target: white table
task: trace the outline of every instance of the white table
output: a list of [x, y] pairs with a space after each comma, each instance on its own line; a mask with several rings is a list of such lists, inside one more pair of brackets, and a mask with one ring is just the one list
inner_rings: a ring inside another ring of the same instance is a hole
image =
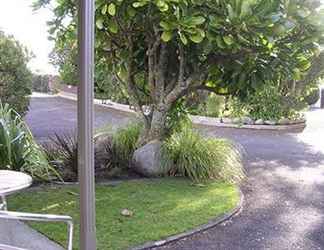
[[5, 197], [10, 194], [17, 192], [21, 190], [29, 187], [32, 183], [32, 177], [24, 173], [8, 170], [0, 170], [0, 194], [2, 201], [2, 205], [0, 202], [0, 210], [1, 208], [6, 210], [7, 206]]
[[0, 195], [4, 195], [5, 196], [9, 194], [14, 193], [20, 190], [24, 189], [28, 187], [32, 184], [32, 177], [24, 173], [19, 172], [15, 171], [5, 170], [0, 170]]
[[[0, 201], [0, 219], [6, 219], [26, 221], [51, 222], [63, 222], [67, 224], [68, 228], [68, 236], [67, 249], [72, 250], [73, 228], [73, 222], [71, 216], [57, 215], [44, 214], [24, 213], [7, 211], [7, 205], [5, 197], [10, 194], [16, 193], [23, 189], [28, 188], [32, 183], [32, 179], [29, 175], [19, 172], [7, 170], [0, 170], [0, 197], [2, 200], [2, 204]], [[12, 247], [12, 246], [3, 245], [2, 246], [0, 242], [0, 250], [24, 250], [24, 249]]]

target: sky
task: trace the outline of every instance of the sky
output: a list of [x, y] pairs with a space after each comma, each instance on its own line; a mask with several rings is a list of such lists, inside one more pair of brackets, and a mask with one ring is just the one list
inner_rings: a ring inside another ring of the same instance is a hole
[[4, 31], [7, 35], [12, 35], [20, 42], [32, 52], [36, 56], [30, 62], [28, 66], [33, 72], [45, 74], [56, 74], [57, 72], [55, 68], [49, 62], [49, 58], [48, 56], [55, 44], [47, 39], [48, 35], [46, 22], [51, 19], [51, 11], [44, 9], [34, 12], [30, 6], [33, 0], [0, 0], [0, 30]]

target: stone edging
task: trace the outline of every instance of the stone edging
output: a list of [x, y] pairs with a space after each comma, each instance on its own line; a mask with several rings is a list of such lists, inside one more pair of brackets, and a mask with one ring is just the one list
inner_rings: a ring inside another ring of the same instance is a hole
[[221, 216], [211, 220], [206, 224], [199, 226], [194, 229], [190, 230], [186, 232], [171, 236], [168, 237], [162, 240], [148, 242], [140, 246], [135, 247], [128, 249], [131, 250], [146, 250], [153, 249], [157, 247], [160, 247], [173, 242], [178, 241], [196, 234], [202, 232], [203, 232], [216, 226], [229, 220], [235, 216], [236, 216], [243, 210], [244, 195], [240, 189], [238, 188], [240, 195], [240, 199], [237, 204], [237, 206], [229, 212], [224, 214]]
[[[226, 123], [222, 123], [220, 118], [206, 117], [205, 116], [191, 115], [190, 117], [194, 125], [201, 126], [213, 127], [228, 128], [246, 129], [261, 130], [273, 130], [278, 131], [299, 130], [303, 130], [306, 126], [306, 122], [299, 123], [295, 124], [283, 125], [252, 125], [242, 124]], [[117, 111], [124, 113], [128, 115], [135, 116], [136, 112], [128, 107], [130, 106], [113, 102], [109, 102], [106, 104], [102, 104], [100, 100], [95, 99], [94, 103], [99, 106], [105, 108], [112, 110]], [[73, 94], [64, 92], [60, 92], [57, 96], [59, 97], [76, 101], [77, 97]]]
[[278, 131], [297, 130], [303, 130], [306, 126], [306, 122], [296, 123], [297, 124], [281, 125], [250, 125], [244, 124], [226, 123], [222, 123], [219, 118], [206, 117], [202, 116], [191, 116], [191, 118], [194, 124], [200, 126], [214, 127], [229, 128], [245, 129], [262, 130], [274, 130]]

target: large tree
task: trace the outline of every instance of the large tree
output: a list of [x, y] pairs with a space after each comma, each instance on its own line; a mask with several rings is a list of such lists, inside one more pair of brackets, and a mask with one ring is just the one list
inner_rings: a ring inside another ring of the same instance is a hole
[[[109, 71], [128, 92], [132, 102], [141, 114], [145, 123], [145, 132], [142, 138], [144, 143], [154, 139], [163, 139], [165, 132], [168, 115], [178, 101], [190, 93], [202, 90], [212, 91], [219, 94], [229, 94], [244, 97], [248, 93], [269, 82], [288, 85], [291, 79], [300, 80], [307, 71], [318, 51], [319, 45], [322, 41], [323, 30], [321, 22], [323, 17], [319, 8], [319, 1], [303, 0], [96, 0], [96, 56], [105, 62]], [[76, 0], [60, 0], [54, 10], [56, 18], [50, 24], [52, 34], [58, 43], [63, 43], [75, 35], [76, 23]], [[35, 6], [47, 5], [49, 0], [39, 0]], [[144, 112], [143, 105], [149, 106], [149, 112]]]
[[0, 30], [0, 102], [7, 103], [19, 113], [23, 114], [27, 111], [29, 103], [29, 97], [27, 97], [31, 94], [32, 82], [32, 74], [28, 68], [27, 69], [27, 64], [30, 58], [28, 53], [24, 47], [17, 41], [11, 36], [7, 36]]

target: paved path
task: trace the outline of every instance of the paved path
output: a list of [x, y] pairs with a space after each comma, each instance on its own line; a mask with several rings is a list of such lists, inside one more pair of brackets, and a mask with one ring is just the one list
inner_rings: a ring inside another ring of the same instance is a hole
[[[286, 249], [324, 249], [324, 115], [324, 111], [316, 110], [308, 113], [308, 127], [302, 134], [290, 134], [278, 132], [209, 128], [203, 130], [206, 135], [230, 138], [243, 146], [247, 153], [245, 165], [248, 176], [248, 180], [242, 187], [246, 200], [243, 212], [228, 223], [216, 227], [208, 231], [170, 245], [160, 248], [185, 250], [196, 249], [206, 250], [211, 249], [224, 250], [249, 249], [273, 249], [277, 250]], [[37, 138], [45, 138], [54, 131], [61, 132], [69, 131], [76, 126], [76, 109], [75, 102], [53, 97], [49, 98], [32, 98], [31, 109], [26, 120]], [[129, 120], [121, 114], [96, 108], [96, 126], [107, 122], [115, 126], [123, 125]]]
[[21, 222], [9, 220], [0, 219], [0, 243], [22, 248], [30, 250], [64, 250], [63, 247], [52, 241], [43, 235]]

